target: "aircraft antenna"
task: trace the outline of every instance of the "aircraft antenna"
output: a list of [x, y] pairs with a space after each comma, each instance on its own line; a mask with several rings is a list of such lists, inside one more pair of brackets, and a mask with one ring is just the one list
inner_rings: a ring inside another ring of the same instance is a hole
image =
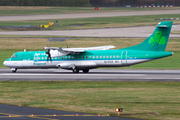
[[67, 42], [66, 43], [67, 48], [69, 48]]

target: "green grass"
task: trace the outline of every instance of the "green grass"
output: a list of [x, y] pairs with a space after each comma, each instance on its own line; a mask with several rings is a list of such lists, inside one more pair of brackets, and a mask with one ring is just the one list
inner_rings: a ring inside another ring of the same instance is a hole
[[[160, 22], [160, 21], [156, 21], [153, 19], [162, 18], [176, 18], [180, 16], [177, 14], [172, 14], [170, 15], [155, 15], [137, 16], [130, 16], [116, 17], [98, 18], [86, 18], [68, 19], [58, 19], [59, 25], [55, 25], [51, 27], [50, 26], [50, 30], [56, 30], [73, 29], [82, 29], [101, 28], [108, 28], [119, 27], [138, 26], [157, 25], [158, 22]], [[48, 25], [50, 21], [51, 22], [56, 23], [55, 20], [30, 20], [26, 21], [4, 21], [0, 22], [0, 26], [10, 26], [29, 25], [38, 25], [36, 26], [43, 25]], [[180, 22], [180, 21], [174, 20], [174, 24], [179, 24]], [[81, 26], [70, 26], [72, 25], [83, 25]]]
[[179, 98], [180, 100], [179, 91], [180, 82], [65, 82], [67, 81], [61, 82], [56, 81], [46, 82], [25, 81], [23, 82], [5, 81], [7, 82], [0, 82], [0, 103], [18, 105], [20, 102], [22, 106], [37, 107], [52, 109], [70, 111], [90, 113], [103, 114], [110, 113], [110, 115], [115, 115], [115, 108], [120, 107], [124, 109], [122, 116], [138, 118], [145, 119], [151, 119], [174, 120], [180, 118], [180, 105]]
[[77, 13], [81, 13], [104, 12], [108, 12], [125, 11], [134, 11], [151, 10], [172, 10], [179, 9], [179, 7], [167, 8], [134, 8], [136, 7], [130, 8], [121, 8], [117, 7], [113, 8], [104, 7], [100, 7], [100, 10], [94, 10], [94, 7], [45, 7], [37, 6], [33, 7], [25, 6], [27, 7], [19, 6], [1, 6], [0, 11], [0, 16], [11, 15], [39, 15], [46, 14], [62, 14]]

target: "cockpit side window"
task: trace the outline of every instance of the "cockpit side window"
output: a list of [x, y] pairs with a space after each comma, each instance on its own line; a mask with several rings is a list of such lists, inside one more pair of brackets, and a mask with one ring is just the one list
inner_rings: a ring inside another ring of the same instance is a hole
[[17, 58], [17, 55], [14, 54], [10, 57], [13, 58]]

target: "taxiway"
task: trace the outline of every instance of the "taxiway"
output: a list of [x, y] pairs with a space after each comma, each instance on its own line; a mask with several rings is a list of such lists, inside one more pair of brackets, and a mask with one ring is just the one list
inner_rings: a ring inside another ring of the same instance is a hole
[[109, 17], [126, 16], [137, 16], [148, 15], [152, 15], [169, 14], [179, 14], [180, 12], [180, 10], [155, 10], [151, 11], [132, 11], [116, 12], [102, 12], [94, 13], [96, 12], [92, 13], [83, 13], [67, 14], [59, 14], [43, 15], [19, 15], [15, 16], [17, 15], [11, 16], [0, 16], [0, 21], [17, 21], [28, 20], [32, 20], [49, 19], [65, 19], [80, 18], [84, 18], [101, 17]]
[[21, 106], [22, 107], [11, 105], [0, 104], [0, 120], [18, 120], [22, 119], [27, 120], [120, 120], [137, 120], [139, 119], [127, 118], [119, 117], [115, 117], [104, 115], [87, 114], [83, 113], [71, 112], [62, 111], [46, 109], [36, 108], [29, 107], [25, 107]]

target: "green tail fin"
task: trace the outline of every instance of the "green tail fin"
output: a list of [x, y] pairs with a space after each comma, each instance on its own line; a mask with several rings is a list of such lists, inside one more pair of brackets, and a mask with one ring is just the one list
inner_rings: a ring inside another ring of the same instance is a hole
[[125, 48], [122, 49], [134, 50], [149, 51], [165, 51], [169, 37], [171, 30], [171, 29], [173, 22], [171, 21], [162, 21], [164, 22], [160, 22], [157, 26], [155, 30], [151, 36], [150, 36], [145, 40], [141, 43], [137, 45]]

